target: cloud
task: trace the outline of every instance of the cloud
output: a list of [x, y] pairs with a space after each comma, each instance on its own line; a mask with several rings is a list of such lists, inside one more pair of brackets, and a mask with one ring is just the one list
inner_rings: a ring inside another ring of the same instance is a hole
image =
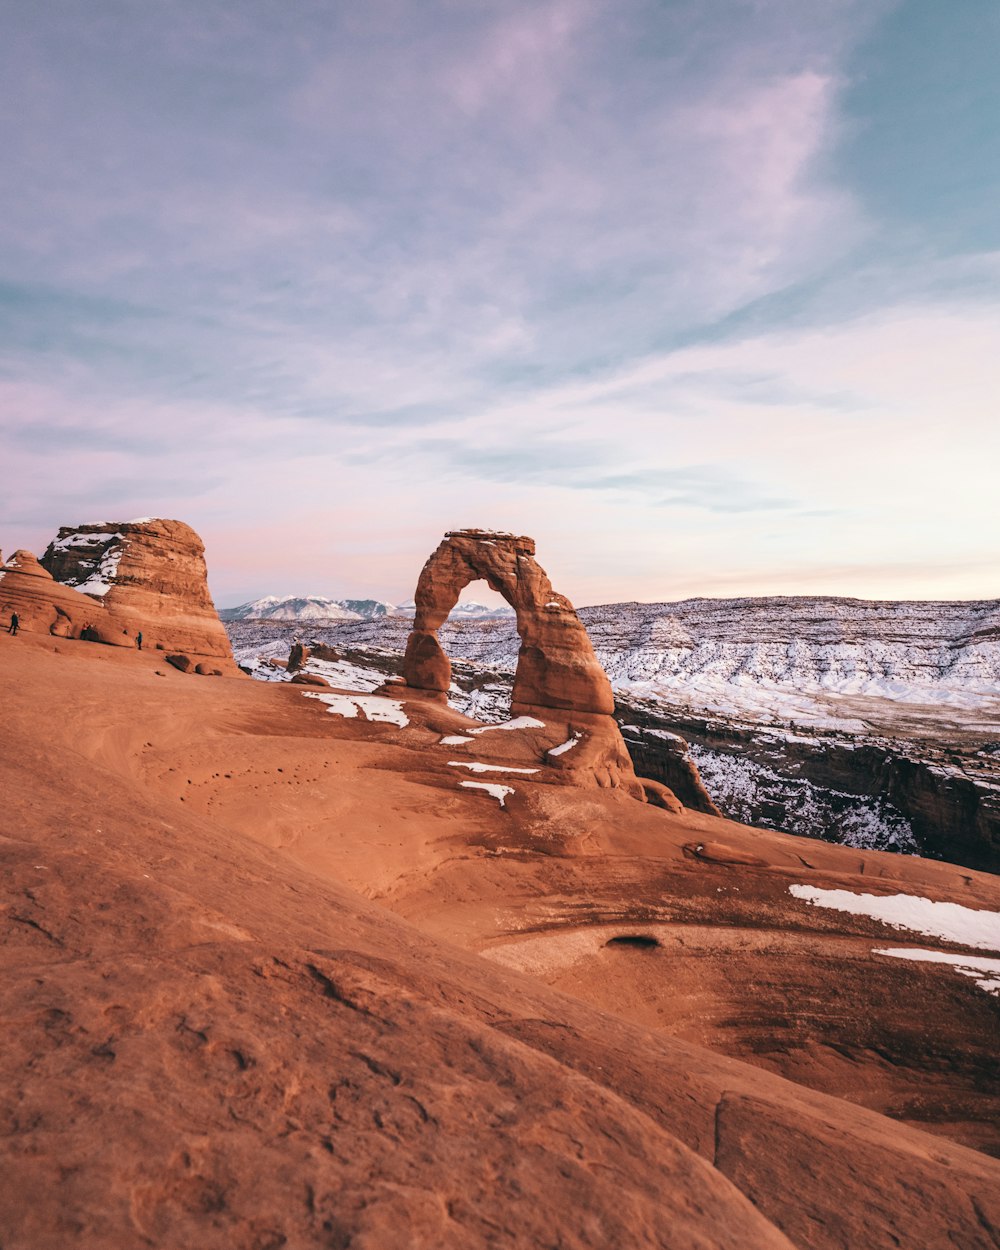
[[[275, 31], [264, 6], [251, 4], [229, 17], [175, 3], [115, 25], [101, 9], [85, 23], [64, 8], [56, 25], [79, 42], [77, 55], [58, 54], [37, 31], [11, 54], [10, 81], [17, 85], [30, 64], [17, 126], [6, 134], [15, 248], [25, 270], [102, 295], [129, 293], [165, 314], [206, 322], [216, 369], [239, 357], [239, 336], [282, 354], [333, 351], [378, 367], [441, 358], [475, 374], [516, 363], [554, 374], [594, 360], [596, 342], [607, 359], [622, 359], [696, 319], [714, 318], [827, 262], [855, 237], [860, 221], [848, 195], [825, 176], [821, 160], [836, 136], [837, 79], [828, 65], [859, 12], [854, 5], [834, 5], [844, 28], [825, 20], [812, 48], [803, 48], [799, 15], [775, 5], [748, 24], [738, 6], [682, 4], [669, 14], [636, 2], [615, 13], [605, 4], [484, 4], [468, 15], [441, 3], [420, 9], [382, 3], [326, 21], [321, 8], [304, 5], [296, 26]], [[642, 45], [678, 36], [676, 52], [650, 58]]]
[[[470, 476], [479, 481], [544, 487], [577, 492], [608, 493], [641, 501], [655, 508], [685, 507], [720, 512], [768, 511], [794, 508], [797, 504], [787, 498], [772, 496], [720, 466], [711, 464], [684, 466], [666, 463], [661, 467], [628, 468], [629, 450], [608, 441], [576, 441], [534, 438], [522, 445], [469, 446], [458, 440], [421, 440], [408, 446], [407, 459], [431, 462], [435, 474]], [[356, 457], [361, 463], [385, 458], [370, 450]]]
[[[623, 597], [716, 579], [759, 588], [795, 569], [903, 568], [918, 549], [931, 565], [970, 568], [995, 535], [985, 471], [995, 447], [987, 396], [995, 392], [995, 255], [953, 258], [916, 233], [888, 230], [839, 158], [856, 133], [844, 112], [858, 48], [894, 5], [887, 0], [677, 0], [574, 0], [329, 4], [305, 0], [289, 14], [262, 0], [132, 6], [55, 0], [44, 15], [20, 9], [0, 50], [0, 73], [11, 102], [0, 114], [4, 156], [0, 377], [8, 491], [0, 520], [30, 546], [45, 515], [58, 524], [65, 510], [178, 513], [225, 541], [234, 579], [254, 575], [239, 555], [238, 527], [272, 532], [282, 568], [319, 569], [326, 540], [359, 579], [377, 575], [364, 547], [375, 525], [382, 537], [377, 574], [402, 583], [342, 589], [408, 594], [407, 564], [448, 525], [481, 522], [536, 532], [588, 598], [618, 576]], [[260, 564], [246, 595], [271, 589]]]

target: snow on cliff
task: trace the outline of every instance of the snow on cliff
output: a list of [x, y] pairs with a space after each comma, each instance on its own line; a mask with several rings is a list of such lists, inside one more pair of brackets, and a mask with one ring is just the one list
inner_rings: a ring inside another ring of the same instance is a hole
[[826, 597], [778, 597], [728, 600], [695, 599], [669, 604], [617, 604], [585, 609], [581, 614], [615, 689], [635, 695], [673, 700], [732, 715], [746, 712], [759, 718], [822, 724], [849, 719], [852, 707], [872, 698], [893, 703], [946, 705], [956, 709], [975, 709], [1000, 699], [1000, 602], [878, 602]]
[[585, 609], [581, 614], [613, 681], [624, 688], [646, 685], [741, 688], [768, 685], [908, 701], [961, 702], [965, 696], [1000, 695], [1000, 601], [946, 602], [879, 602], [826, 597], [778, 597], [730, 600], [695, 599], [669, 604], [617, 604]]

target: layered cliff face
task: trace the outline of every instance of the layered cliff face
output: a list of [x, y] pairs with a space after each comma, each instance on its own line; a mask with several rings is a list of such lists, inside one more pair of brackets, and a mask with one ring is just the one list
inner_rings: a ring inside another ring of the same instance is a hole
[[822, 597], [775, 597], [727, 600], [694, 599], [676, 603], [604, 605], [581, 610], [597, 652], [617, 689], [691, 702], [711, 711], [752, 713], [817, 725], [853, 719], [850, 698], [884, 699], [901, 704], [931, 704], [959, 709], [980, 707], [985, 699], [1000, 707], [1000, 601], [948, 602], [881, 602]]
[[18, 611], [25, 629], [57, 636], [89, 639], [110, 645], [134, 647], [141, 632], [145, 648], [186, 655], [192, 669], [202, 672], [236, 672], [227, 635], [215, 611], [208, 586], [203, 544], [195, 532], [180, 521], [144, 518], [136, 521], [61, 528], [39, 561], [27, 552], [19, 552], [4, 566], [0, 592], [0, 612]]

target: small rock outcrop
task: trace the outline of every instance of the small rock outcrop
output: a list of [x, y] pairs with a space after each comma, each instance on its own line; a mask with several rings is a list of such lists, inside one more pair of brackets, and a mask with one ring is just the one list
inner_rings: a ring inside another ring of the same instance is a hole
[[323, 677], [317, 674], [297, 672], [290, 680], [294, 684], [324, 687], [329, 687], [329, 682]]
[[114, 645], [133, 645], [122, 636], [122, 626], [116, 624], [105, 610], [86, 597], [58, 583], [30, 552], [17, 549], [0, 570], [0, 620], [6, 623], [14, 611], [19, 615], [21, 628], [29, 632], [42, 632], [56, 637], [75, 638], [81, 637]]
[[310, 657], [310, 649], [300, 642], [295, 642], [291, 648], [287, 664], [287, 668], [289, 672], [297, 672], [304, 667]]
[[17, 551], [0, 570], [0, 615], [17, 611], [25, 630], [134, 648], [142, 632], [144, 649], [183, 653], [193, 658], [191, 666], [233, 674], [237, 672], [227, 635], [217, 616], [208, 587], [203, 543], [189, 526], [174, 520], [144, 519], [136, 521], [61, 528], [39, 561], [27, 551]]
[[422, 568], [415, 595], [415, 617], [404, 655], [403, 677], [407, 685], [444, 702], [450, 687], [451, 666], [436, 633], [447, 619], [465, 585], [483, 579], [515, 609], [520, 645], [511, 699], [511, 715], [538, 717], [543, 723], [564, 725], [579, 747], [566, 754], [552, 753], [549, 765], [576, 774], [576, 780], [596, 777], [599, 785], [627, 788], [638, 797], [644, 797], [613, 715], [614, 700], [609, 680], [598, 661], [586, 631], [568, 598], [554, 591], [548, 577], [536, 561], [534, 539], [507, 533], [471, 529], [450, 531]]

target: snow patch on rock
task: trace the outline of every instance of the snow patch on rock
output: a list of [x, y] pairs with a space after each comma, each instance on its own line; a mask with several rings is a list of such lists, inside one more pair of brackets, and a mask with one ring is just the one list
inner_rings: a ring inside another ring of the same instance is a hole
[[505, 722], [483, 726], [469, 731], [473, 734], [481, 734], [496, 730], [510, 731], [533, 728], [545, 728], [545, 723], [529, 716], [520, 716]]
[[559, 745], [548, 750], [547, 754], [555, 757], [563, 755], [577, 745], [583, 736], [579, 733], [575, 733], [571, 738]]
[[400, 727], [408, 726], [409, 722], [401, 703], [387, 698], [375, 696], [350, 696], [333, 693], [328, 694], [312, 691], [303, 691], [305, 697], [315, 699], [327, 705], [330, 713], [348, 718], [356, 718], [360, 710], [368, 721], [394, 724]]
[[536, 774], [540, 769], [488, 764], [476, 761], [449, 761], [447, 766], [465, 768], [477, 773], [498, 772], [524, 774]]
[[988, 993], [1000, 995], [1000, 960], [931, 950], [908, 948], [884, 948], [873, 950], [872, 954], [920, 962], [946, 963], [952, 966], [961, 974], [975, 978], [977, 986]]
[[839, 889], [827, 889], [801, 884], [789, 885], [789, 893], [808, 904], [872, 918], [893, 928], [904, 929], [976, 949], [1000, 951], [1000, 912], [969, 908], [955, 903], [934, 901], [921, 896], [899, 894], [882, 896]]
[[470, 781], [459, 781], [460, 787], [469, 789], [482, 790], [498, 800], [500, 808], [504, 808], [506, 797], [515, 793], [514, 788], [495, 783], [490, 783]]

